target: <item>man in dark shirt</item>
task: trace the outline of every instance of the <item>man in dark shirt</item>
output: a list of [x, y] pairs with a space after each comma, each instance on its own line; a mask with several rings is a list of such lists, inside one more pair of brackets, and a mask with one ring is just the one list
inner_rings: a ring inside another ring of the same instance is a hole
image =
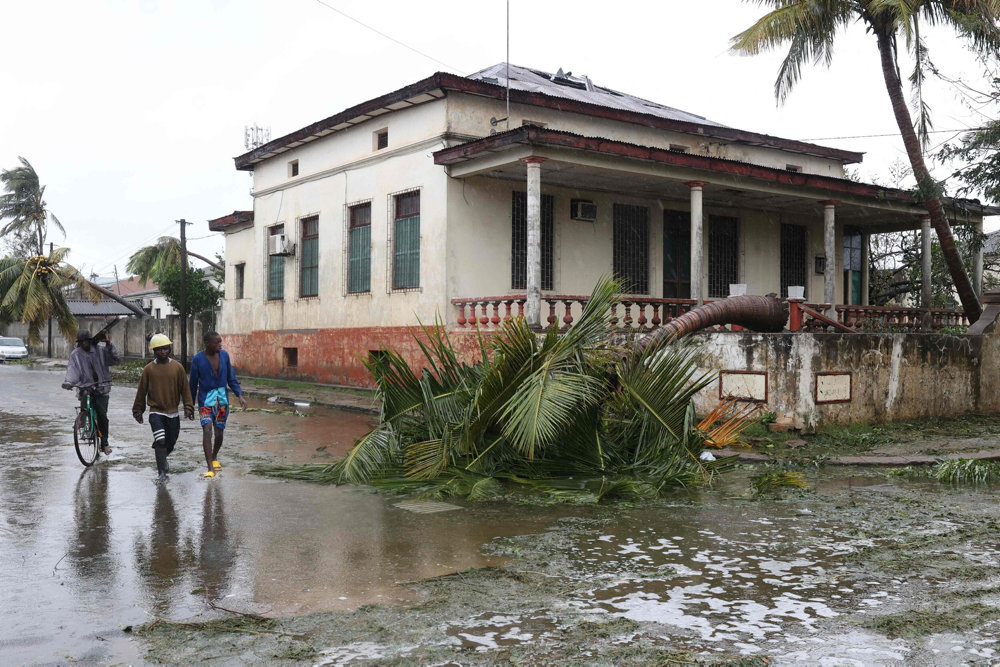
[[107, 415], [111, 385], [110, 367], [119, 363], [121, 359], [120, 353], [103, 330], [93, 337], [88, 330], [80, 330], [77, 334], [76, 348], [70, 355], [66, 376], [62, 385], [64, 389], [78, 388], [82, 408], [86, 409], [86, 394], [91, 393], [91, 403], [96, 412], [102, 452], [108, 456], [112, 450], [109, 444], [109, 423]]

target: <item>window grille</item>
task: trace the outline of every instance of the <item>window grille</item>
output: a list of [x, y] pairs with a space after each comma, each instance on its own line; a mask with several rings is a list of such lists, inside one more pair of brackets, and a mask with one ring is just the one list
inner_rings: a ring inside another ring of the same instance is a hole
[[394, 196], [393, 251], [393, 267], [392, 286], [394, 290], [418, 288], [420, 284], [420, 192], [416, 190]]
[[234, 266], [234, 277], [235, 299], [244, 299], [245, 283], [245, 263], [239, 263]]
[[[527, 288], [527, 192], [513, 191], [512, 197], [511, 235], [512, 239], [511, 266], [511, 286], [513, 290], [523, 290]], [[541, 290], [553, 290], [554, 203], [554, 198], [550, 195], [541, 195]]]
[[300, 256], [300, 296], [305, 297], [318, 296], [318, 256], [319, 242], [318, 215], [301, 220], [302, 230], [302, 236]]
[[[268, 255], [268, 299], [284, 299], [284, 256], [278, 255]], [[269, 236], [275, 236], [284, 234], [284, 225], [277, 225], [269, 229]]]
[[619, 204], [615, 203], [613, 209], [613, 270], [616, 277], [623, 281], [623, 291], [628, 294], [649, 294], [649, 252], [648, 208], [642, 206]]
[[787, 298], [789, 285], [808, 287], [807, 229], [803, 226], [790, 224], [780, 224], [780, 280], [781, 298]]
[[683, 211], [663, 210], [663, 298], [690, 298], [690, 214]]
[[739, 282], [738, 275], [739, 237], [738, 218], [710, 215], [709, 220], [709, 228], [708, 239], [709, 244], [708, 263], [708, 297], [713, 298], [726, 298], [729, 293], [729, 284]]
[[371, 202], [349, 207], [348, 252], [348, 292], [353, 294], [369, 292], [371, 285]]
[[856, 228], [845, 227], [843, 237], [844, 287], [844, 303], [852, 305], [860, 305], [862, 301], [863, 238], [860, 230]]

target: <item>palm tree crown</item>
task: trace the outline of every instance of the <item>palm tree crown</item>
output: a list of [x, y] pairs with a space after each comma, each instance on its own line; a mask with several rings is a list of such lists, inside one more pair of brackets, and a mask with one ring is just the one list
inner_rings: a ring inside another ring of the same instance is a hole
[[[132, 254], [127, 265], [127, 270], [139, 278], [141, 284], [145, 285], [148, 280], [159, 283], [168, 267], [181, 264], [181, 247], [179, 238], [169, 236], [164, 236], [159, 238], [155, 244], [144, 247]], [[214, 268], [221, 271], [224, 267], [217, 263], [187, 249], [187, 254], [197, 258]]]
[[12, 235], [22, 240], [30, 236], [30, 246], [36, 255], [42, 255], [47, 234], [47, 223], [49, 219], [65, 234], [63, 227], [55, 215], [48, 212], [43, 198], [45, 187], [41, 185], [36, 171], [25, 157], [19, 157], [21, 166], [13, 169], [0, 171], [0, 180], [3, 184], [7, 194], [0, 195], [0, 220], [6, 219], [10, 221], [0, 229], [0, 236]]
[[[919, 95], [930, 62], [926, 43], [920, 32], [921, 24], [951, 26], [977, 53], [995, 56], [1000, 50], [1000, 30], [996, 24], [1000, 13], [1000, 0], [747, 0], [773, 9], [732, 40], [732, 50], [752, 56], [787, 45], [788, 51], [779, 69], [775, 85], [775, 95], [779, 102], [784, 101], [800, 78], [803, 64], [810, 62], [831, 65], [835, 40], [840, 30], [860, 22], [877, 41], [883, 77], [891, 104], [918, 187], [918, 195], [926, 208], [936, 231], [955, 286], [970, 322], [979, 318], [981, 308], [957, 249], [942, 205], [940, 185], [933, 180], [924, 160], [921, 143], [930, 127], [928, 109]], [[915, 65], [909, 79], [915, 93], [918, 118], [916, 130], [905, 101], [898, 62], [899, 39], [913, 56]]]

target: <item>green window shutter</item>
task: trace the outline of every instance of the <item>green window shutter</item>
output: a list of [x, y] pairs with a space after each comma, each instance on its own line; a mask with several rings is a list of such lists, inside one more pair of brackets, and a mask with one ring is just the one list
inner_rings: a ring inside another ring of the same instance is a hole
[[279, 255], [269, 255], [268, 274], [268, 299], [284, 299], [284, 257]]
[[302, 240], [301, 259], [301, 296], [305, 297], [318, 295], [318, 238], [315, 237]]
[[371, 241], [371, 229], [370, 224], [353, 228], [349, 232], [349, 255], [348, 278], [348, 293], [362, 293], [370, 291], [371, 255], [370, 249]]
[[395, 219], [394, 240], [393, 289], [403, 289], [419, 287], [420, 233], [420, 215]]

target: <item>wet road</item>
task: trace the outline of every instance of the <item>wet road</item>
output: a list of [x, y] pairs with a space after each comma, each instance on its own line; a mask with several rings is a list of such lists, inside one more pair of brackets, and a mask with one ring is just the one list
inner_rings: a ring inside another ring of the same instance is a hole
[[0, 657], [3, 663], [141, 662], [142, 647], [121, 629], [159, 617], [184, 620], [218, 616], [211, 604], [242, 611], [286, 615], [404, 599], [414, 594], [394, 584], [499, 562], [481, 554], [480, 546], [495, 537], [539, 531], [546, 525], [542, 517], [515, 520], [491, 508], [421, 515], [393, 507], [392, 500], [366, 491], [269, 480], [246, 473], [259, 460], [314, 461], [340, 456], [367, 427], [371, 416], [313, 408], [308, 419], [291, 413], [233, 412], [221, 458], [226, 470], [214, 481], [201, 481], [200, 430], [195, 422], [184, 421], [168, 484], [156, 486], [149, 425], [134, 423], [130, 413], [135, 388], [117, 385], [112, 391], [109, 414], [114, 455], [91, 469], [83, 470], [72, 447], [73, 394], [59, 388], [63, 373], [0, 365], [0, 532]]

